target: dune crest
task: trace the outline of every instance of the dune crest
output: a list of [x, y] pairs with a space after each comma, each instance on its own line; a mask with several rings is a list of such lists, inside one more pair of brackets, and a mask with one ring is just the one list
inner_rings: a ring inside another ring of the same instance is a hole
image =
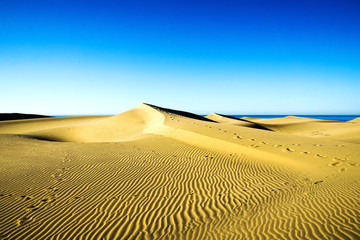
[[[325, 120], [308, 118], [292, 116], [288, 116], [283, 118], [268, 119], [254, 118], [245, 117], [241, 118], [241, 119], [258, 125], [265, 129], [273, 131], [287, 133], [296, 135], [316, 138], [320, 138], [345, 142], [359, 144], [360, 142], [360, 127], [356, 123], [359, 121], [356, 119], [349, 121], [341, 121]], [[233, 121], [231, 124], [237, 125]]]
[[164, 117], [160, 112], [145, 104], [140, 104], [140, 105], [124, 113], [113, 116], [97, 116], [81, 117], [59, 118], [53, 118], [42, 121], [25, 121], [16, 123], [12, 122], [2, 122], [0, 125], [0, 133], [13, 133], [22, 134], [38, 138], [66, 142], [107, 142], [124, 141], [139, 138], [163, 123]]

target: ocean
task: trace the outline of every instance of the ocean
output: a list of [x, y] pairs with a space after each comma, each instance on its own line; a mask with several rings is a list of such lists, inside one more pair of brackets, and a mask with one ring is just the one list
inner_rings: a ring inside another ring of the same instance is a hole
[[[291, 115], [292, 116], [302, 117], [307, 118], [312, 118], [326, 120], [348, 121], [360, 117], [360, 115]], [[230, 115], [228, 116], [230, 116], [238, 118], [247, 117], [264, 118], [269, 119], [276, 118], [280, 118], [285, 117], [290, 115]]]

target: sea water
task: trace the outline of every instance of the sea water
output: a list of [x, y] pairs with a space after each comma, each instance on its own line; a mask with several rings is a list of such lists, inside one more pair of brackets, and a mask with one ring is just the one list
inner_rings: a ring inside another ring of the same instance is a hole
[[[348, 121], [356, 118], [360, 117], [360, 115], [291, 115], [292, 116], [308, 118], [320, 119], [325, 120]], [[247, 117], [264, 118], [268, 119], [277, 118], [282, 118], [290, 115], [229, 115], [230, 116], [238, 118]]]

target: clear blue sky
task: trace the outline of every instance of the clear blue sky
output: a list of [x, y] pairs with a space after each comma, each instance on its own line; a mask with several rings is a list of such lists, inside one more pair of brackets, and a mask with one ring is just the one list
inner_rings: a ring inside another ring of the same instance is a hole
[[230, 1], [168, 1], [68, 1], [64, 0], [30, 1], [0, 0], [0, 112], [19, 112], [60, 115], [65, 114], [117, 114], [132, 108], [143, 102], [203, 114], [214, 112], [229, 114], [360, 114], [360, 0], [295, 1], [246, 0]]

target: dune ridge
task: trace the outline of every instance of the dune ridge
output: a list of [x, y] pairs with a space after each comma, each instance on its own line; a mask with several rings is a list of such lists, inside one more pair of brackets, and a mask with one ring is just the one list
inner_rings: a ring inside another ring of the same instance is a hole
[[[236, 120], [220, 114], [212, 114], [204, 118], [191, 113], [158, 107], [150, 104], [141, 104], [133, 109], [115, 116], [97, 116], [7, 121], [0, 122], [0, 207], [1, 211], [0, 238], [13, 239], [340, 239], [360, 239], [360, 220], [359, 181], [360, 149], [357, 143], [322, 137], [307, 136], [306, 132], [313, 131], [315, 126], [345, 132], [348, 137], [357, 138], [357, 132], [349, 133], [347, 125], [304, 119], [287, 118], [269, 121], [258, 119]], [[301, 124], [303, 131], [297, 130]]]
[[29, 119], [44, 118], [49, 118], [52, 116], [48, 116], [36, 114], [31, 114], [13, 113], [0, 113], [0, 121], [13, 120]]

